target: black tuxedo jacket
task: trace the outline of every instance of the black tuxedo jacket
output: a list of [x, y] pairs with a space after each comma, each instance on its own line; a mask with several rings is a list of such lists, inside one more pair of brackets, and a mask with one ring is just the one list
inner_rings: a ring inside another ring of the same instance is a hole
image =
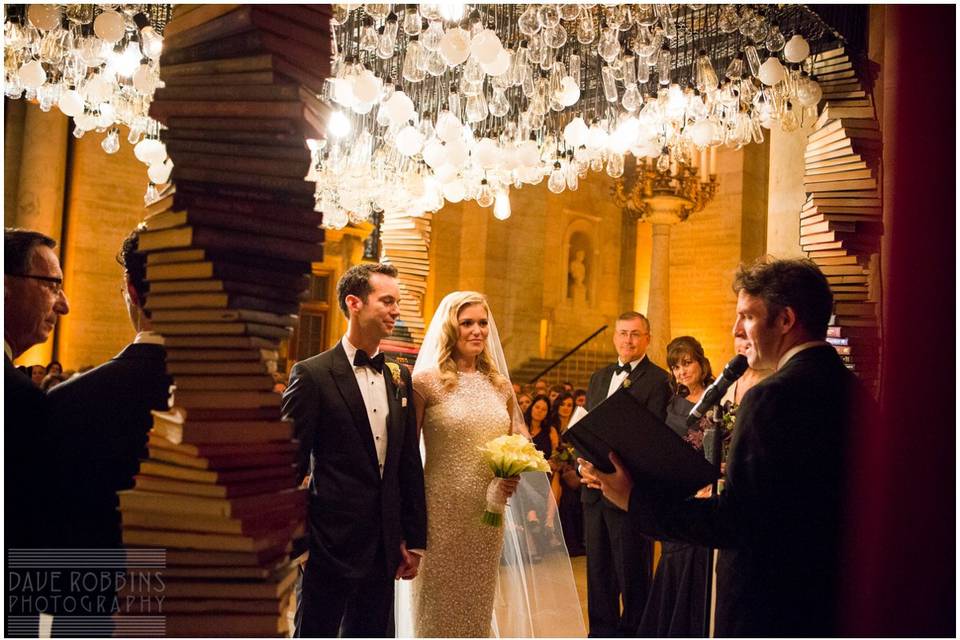
[[4, 477], [5, 547], [10, 548], [38, 548], [49, 547], [54, 538], [52, 516], [54, 511], [49, 502], [54, 490], [50, 475], [51, 465], [49, 458], [54, 437], [47, 420], [47, 404], [45, 394], [5, 356], [4, 363], [4, 436], [5, 444]]
[[400, 542], [405, 541], [408, 548], [426, 548], [426, 513], [422, 462], [420, 457], [410, 374], [405, 367], [400, 366], [402, 387], [397, 389], [389, 368], [383, 368], [390, 410], [387, 422], [387, 449], [382, 479], [370, 425], [352, 365], [339, 341], [334, 348], [294, 365], [291, 371], [290, 383], [283, 395], [283, 413], [294, 420], [300, 447], [298, 479], [310, 474], [308, 509], [310, 565], [327, 574], [347, 578], [361, 578], [371, 573], [378, 549], [383, 545], [387, 573], [392, 577], [400, 563]]
[[635, 487], [631, 496], [628, 517], [637, 531], [658, 537], [720, 548], [716, 629], [717, 636], [836, 636], [841, 505], [844, 489], [843, 472], [849, 422], [853, 410], [870, 410], [872, 404], [831, 346], [815, 346], [793, 356], [786, 365], [747, 393], [738, 411], [724, 490], [718, 497], [667, 504]]
[[[627, 392], [636, 398], [645, 407], [662, 420], [666, 420], [666, 409], [672, 394], [667, 372], [650, 361], [650, 357], [644, 357], [627, 377], [630, 382]], [[596, 371], [591, 377], [587, 393], [587, 411], [591, 410], [606, 399], [608, 390], [617, 365], [612, 364]], [[581, 501], [585, 503], [594, 503], [601, 499], [602, 493], [598, 490], [585, 487], [581, 488]], [[604, 504], [612, 508], [616, 507], [604, 499]]]
[[48, 394], [50, 424], [64, 432], [83, 435], [78, 442], [57, 449], [58, 500], [65, 525], [55, 546], [69, 548], [117, 547], [122, 543], [116, 491], [133, 487], [133, 477], [139, 469], [139, 459], [146, 454], [147, 434], [152, 425], [151, 410], [167, 410], [171, 380], [165, 370], [165, 348], [158, 344], [141, 343], [128, 345], [110, 361], [54, 387]]

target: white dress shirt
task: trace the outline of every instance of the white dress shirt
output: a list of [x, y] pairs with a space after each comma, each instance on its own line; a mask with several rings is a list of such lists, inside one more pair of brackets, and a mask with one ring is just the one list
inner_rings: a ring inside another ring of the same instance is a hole
[[[643, 356], [629, 363], [630, 368], [630, 372], [624, 371], [617, 373], [615, 372], [611, 379], [610, 385], [606, 396], [609, 397], [621, 387], [624, 381], [635, 369], [638, 364], [647, 356], [644, 354]], [[618, 359], [618, 366], [623, 366], [624, 363]]]
[[[383, 373], [377, 373], [370, 366], [352, 366], [357, 349], [348, 339], [345, 334], [341, 341], [348, 360], [351, 364], [364, 402], [374, 441], [381, 478], [383, 473], [387, 448], [387, 420], [389, 413], [389, 408], [387, 391]], [[374, 353], [368, 354], [371, 359], [379, 353], [379, 349]]]

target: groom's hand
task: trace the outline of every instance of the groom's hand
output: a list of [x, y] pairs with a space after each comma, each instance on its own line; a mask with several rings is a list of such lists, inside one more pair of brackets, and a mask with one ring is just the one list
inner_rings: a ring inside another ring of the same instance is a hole
[[397, 570], [395, 579], [411, 580], [416, 577], [419, 569], [419, 565], [421, 558], [418, 554], [412, 553], [408, 551], [405, 542], [401, 542], [400, 548], [402, 559], [401, 563]]

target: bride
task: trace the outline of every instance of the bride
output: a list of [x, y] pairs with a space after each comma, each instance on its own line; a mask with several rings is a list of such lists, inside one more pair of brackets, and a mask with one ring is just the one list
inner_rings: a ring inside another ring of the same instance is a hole
[[397, 632], [400, 637], [529, 637], [586, 635], [569, 559], [559, 529], [527, 530], [527, 513], [542, 511], [544, 503], [553, 499], [545, 473], [524, 473], [522, 481], [500, 481], [500, 491], [510, 498], [502, 529], [482, 524], [487, 488], [493, 476], [477, 448], [494, 438], [509, 433], [528, 435], [513, 392], [496, 326], [484, 295], [474, 292], [454, 292], [445, 297], [431, 321], [413, 372], [414, 404], [425, 447], [425, 482], [428, 521], [427, 548], [417, 579], [398, 585]]

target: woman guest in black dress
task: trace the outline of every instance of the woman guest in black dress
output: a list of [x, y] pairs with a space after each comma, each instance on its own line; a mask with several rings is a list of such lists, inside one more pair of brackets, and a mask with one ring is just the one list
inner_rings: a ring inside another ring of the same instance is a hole
[[[571, 446], [561, 443], [549, 460], [554, 473], [554, 489], [565, 543], [571, 557], [585, 555], [583, 527], [583, 516], [580, 498], [580, 479], [576, 469], [576, 459]], [[553, 404], [550, 422], [556, 426], [560, 435], [566, 430], [575, 406], [574, 394], [565, 391], [558, 395]]]
[[[662, 545], [662, 554], [654, 576], [652, 587], [637, 635], [641, 637], [703, 637], [704, 597], [709, 553], [708, 549], [691, 545], [664, 541]], [[693, 447], [702, 451], [704, 429], [709, 421], [706, 416], [700, 423], [689, 429], [686, 425], [687, 416], [713, 379], [710, 365], [698, 340], [689, 336], [682, 336], [671, 341], [667, 348], [667, 361], [675, 394], [667, 408], [667, 424]]]
[[[545, 395], [535, 395], [532, 401], [524, 413], [524, 419], [534, 445], [549, 461], [560, 445], [559, 433], [553, 422], [554, 417], [550, 409], [549, 397]], [[550, 477], [551, 491], [554, 495], [554, 500], [550, 501], [546, 500], [546, 495], [542, 509], [528, 511], [527, 517], [529, 522], [528, 533], [533, 534], [527, 543], [532, 545], [531, 549], [536, 549], [535, 555], [546, 550], [540, 548], [543, 543], [542, 535], [537, 535], [540, 525], [552, 529], [556, 518], [558, 487], [559, 477], [554, 472]]]

